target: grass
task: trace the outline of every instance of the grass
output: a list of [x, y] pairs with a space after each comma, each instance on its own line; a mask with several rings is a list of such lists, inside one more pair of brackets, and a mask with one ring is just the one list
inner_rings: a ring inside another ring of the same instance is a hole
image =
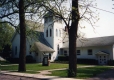
[[[96, 66], [94, 67], [90, 67], [86, 68], [88, 67], [84, 68], [78, 68], [77, 71], [77, 78], [82, 78], [83, 79], [93, 77], [100, 73], [101, 73], [107, 70], [111, 69], [111, 67], [103, 66]], [[60, 70], [58, 71], [52, 71], [52, 74], [49, 75], [53, 76], [58, 76], [63, 77], [67, 77], [67, 70]]]
[[[26, 64], [26, 70], [40, 71], [43, 70], [55, 69], [64, 68], [68, 68], [68, 64], [56, 63], [51, 63], [50, 66], [42, 66], [42, 64], [38, 63], [34, 63], [36, 64]], [[6, 63], [4, 66], [0, 66], [0, 69], [3, 70], [15, 70], [13, 71], [18, 70], [18, 65], [14, 65], [8, 64], [9, 65], [8, 67]], [[79, 64], [78, 66], [85, 66], [80, 64]], [[6, 66], [5, 67], [5, 65], [6, 65]]]
[[44, 70], [55, 69], [64, 68], [68, 68], [68, 64], [55, 63], [51, 63], [50, 66], [42, 66], [42, 64], [27, 64], [26, 66], [28, 71], [29, 70], [35, 70], [39, 71]]
[[[42, 64], [26, 64], [26, 70], [39, 71], [44, 70], [55, 69], [64, 68], [68, 68], [68, 64], [55, 63], [51, 63], [50, 66], [42, 66]], [[0, 66], [0, 69], [3, 70], [13, 70], [11, 71], [15, 70], [14, 71], [16, 70], [17, 72], [18, 68], [18, 65], [12, 65], [6, 66], [8, 65], [4, 66], [6, 65], [2, 66]]]
[[[105, 66], [96, 66], [94, 67], [82, 68], [78, 68], [77, 71], [77, 78], [89, 78], [97, 75], [98, 74], [103, 72], [109, 69], [111, 69], [111, 67]], [[51, 63], [50, 66], [42, 66], [42, 64], [34, 63], [36, 64], [26, 64], [26, 72], [23, 73], [29, 73], [34, 74], [38, 73], [38, 71], [44, 70], [55, 69], [64, 68], [68, 68], [68, 64], [55, 63]], [[7, 70], [12, 71], [18, 71], [18, 65], [8, 65], [10, 66], [5, 65], [4, 66], [0, 66], [1, 71], [2, 70], [4, 70], [9, 71]], [[67, 70], [61, 70], [57, 71], [52, 71], [52, 74], [49, 75], [53, 76], [67, 77]], [[78, 67], [84, 66], [88, 66], [83, 64], [78, 64]]]

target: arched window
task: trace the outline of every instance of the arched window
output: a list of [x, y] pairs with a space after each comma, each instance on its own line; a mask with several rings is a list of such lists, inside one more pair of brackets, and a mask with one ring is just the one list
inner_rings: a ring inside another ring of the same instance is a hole
[[48, 37], [48, 28], [46, 31], [46, 37]]
[[52, 35], [52, 30], [50, 28], [50, 38]]
[[56, 28], [56, 35], [58, 38], [58, 30]]
[[61, 37], [61, 30], [59, 30], [59, 37]]

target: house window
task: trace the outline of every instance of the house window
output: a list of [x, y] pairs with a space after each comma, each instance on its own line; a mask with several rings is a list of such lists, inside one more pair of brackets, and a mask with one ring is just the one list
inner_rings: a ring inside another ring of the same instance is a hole
[[80, 50], [77, 50], [77, 55], [80, 55]]
[[56, 28], [56, 35], [58, 38], [58, 30]]
[[[31, 54], [31, 50], [30, 53], [28, 54]], [[31, 49], [31, 44], [30, 47]]]
[[52, 35], [52, 30], [50, 28], [50, 38]]
[[46, 37], [48, 37], [48, 28], [46, 31]]
[[88, 51], [88, 55], [92, 55], [92, 49], [89, 49]]
[[68, 51], [64, 50], [64, 55], [67, 56], [67, 52]]
[[17, 45], [15, 48], [15, 55], [17, 55]]

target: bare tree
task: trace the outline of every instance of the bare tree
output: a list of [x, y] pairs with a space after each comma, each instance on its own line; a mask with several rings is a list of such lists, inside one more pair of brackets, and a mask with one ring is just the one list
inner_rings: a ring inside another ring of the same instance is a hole
[[[46, 10], [51, 12], [52, 14], [53, 12], [53, 15], [57, 16], [61, 19], [62, 19], [66, 26], [68, 31], [69, 43], [69, 62], [68, 77], [76, 77], [77, 73], [76, 75], [77, 71], [77, 63], [76, 48], [76, 43], [78, 36], [77, 34], [78, 30], [78, 29], [80, 25], [79, 21], [84, 21], [89, 23], [94, 29], [94, 24], [93, 26], [94, 22], [98, 19], [95, 18], [96, 14], [97, 13], [95, 13], [91, 10], [91, 6], [95, 6], [91, 3], [94, 1], [88, 0], [72, 0], [71, 3], [70, 7], [68, 7], [68, 4], [65, 4], [63, 3], [67, 0], [54, 0], [50, 2], [50, 0], [46, 0], [47, 3], [46, 4], [42, 4], [45, 8]], [[65, 6], [67, 5], [67, 7]]]

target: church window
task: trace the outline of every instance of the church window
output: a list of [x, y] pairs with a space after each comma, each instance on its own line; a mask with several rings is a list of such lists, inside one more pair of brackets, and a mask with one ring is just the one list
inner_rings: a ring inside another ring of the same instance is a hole
[[48, 37], [48, 28], [46, 31], [46, 37]]
[[56, 28], [56, 35], [58, 38], [58, 30]]
[[50, 38], [52, 35], [52, 30], [50, 28]]

